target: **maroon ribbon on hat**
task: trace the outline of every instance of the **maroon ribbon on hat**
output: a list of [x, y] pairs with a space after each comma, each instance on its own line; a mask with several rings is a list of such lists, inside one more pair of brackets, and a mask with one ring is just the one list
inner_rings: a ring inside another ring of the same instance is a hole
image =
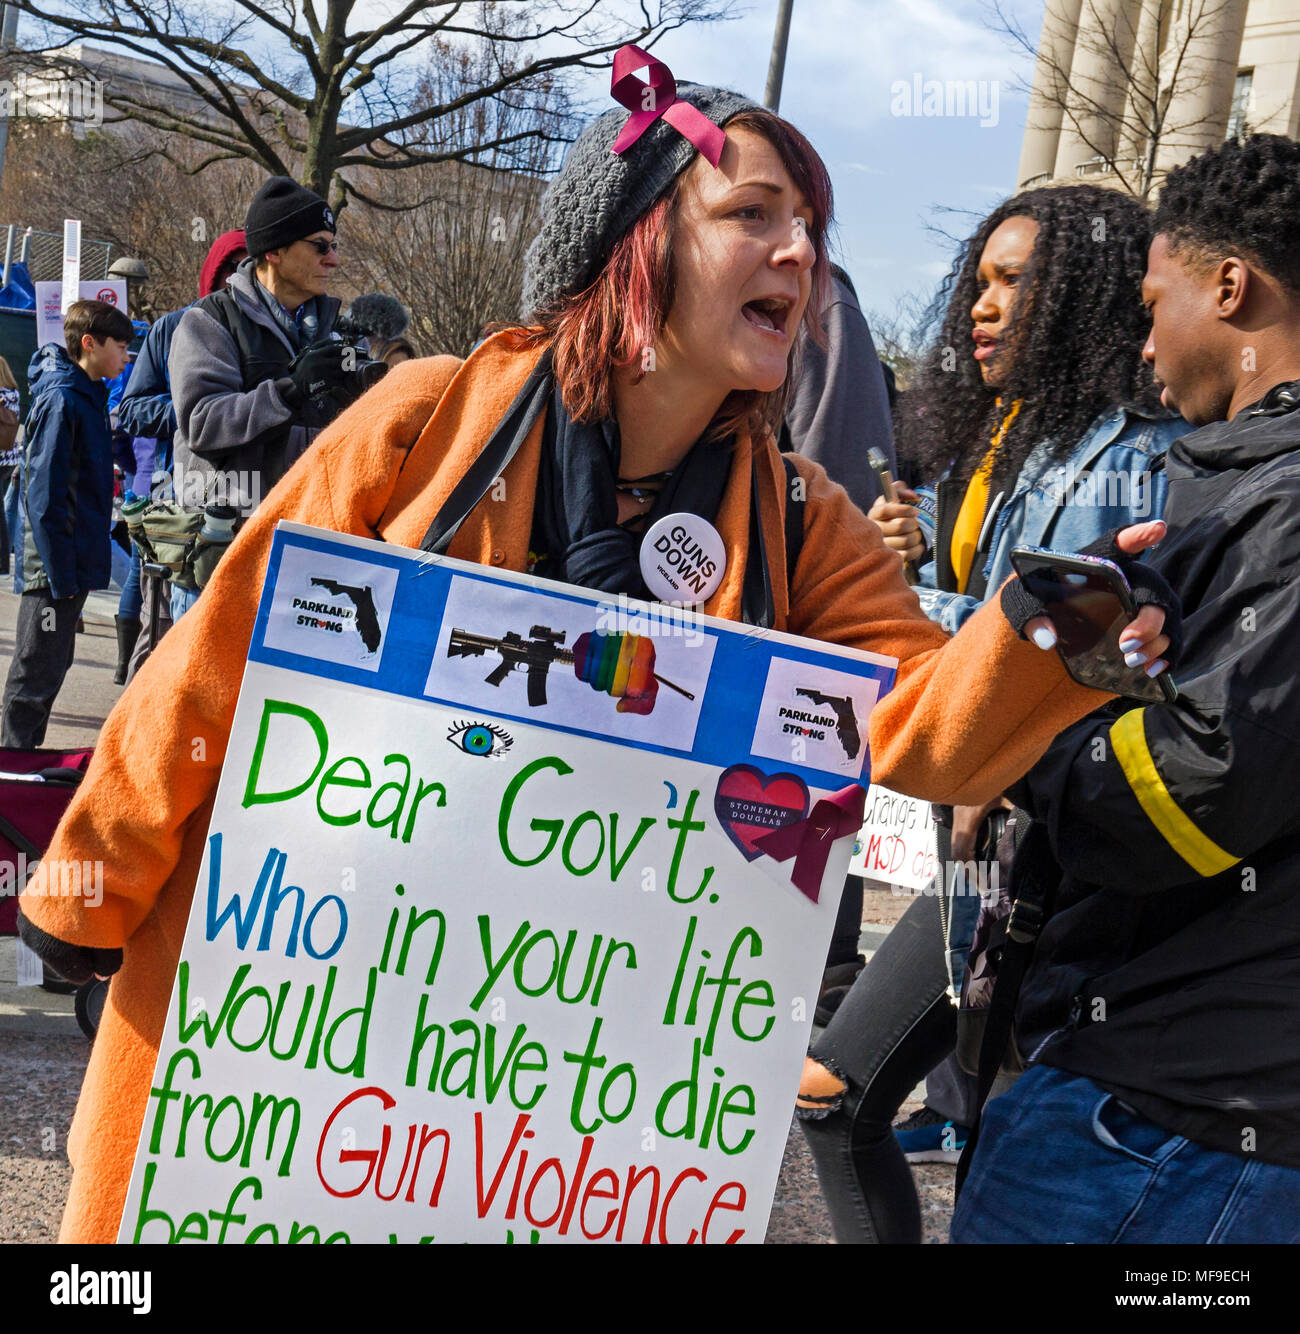
[[[690, 103], [677, 97], [675, 77], [664, 63], [633, 44], [627, 44], [614, 55], [611, 82], [611, 95], [632, 113], [610, 149], [620, 155], [634, 144], [655, 120], [661, 116], [694, 145], [714, 168], [718, 166], [725, 139], [725, 132]], [[647, 83], [635, 76], [635, 71], [644, 67], [649, 70]]]
[[831, 845], [837, 838], [856, 833], [863, 824], [866, 790], [855, 783], [830, 797], [818, 801], [807, 818], [763, 836], [755, 841], [755, 846], [779, 862], [795, 857], [790, 881], [816, 904]]

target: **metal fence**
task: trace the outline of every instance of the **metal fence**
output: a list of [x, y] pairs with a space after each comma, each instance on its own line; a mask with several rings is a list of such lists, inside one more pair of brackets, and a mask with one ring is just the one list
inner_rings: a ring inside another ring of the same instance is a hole
[[[32, 281], [60, 281], [62, 277], [63, 239], [62, 233], [46, 233], [16, 223], [13, 227], [13, 240], [12, 261], [26, 263]], [[96, 281], [106, 278], [112, 259], [112, 243], [87, 239], [83, 234], [80, 254], [81, 276], [84, 281]], [[0, 259], [8, 247], [9, 225], [0, 224]]]

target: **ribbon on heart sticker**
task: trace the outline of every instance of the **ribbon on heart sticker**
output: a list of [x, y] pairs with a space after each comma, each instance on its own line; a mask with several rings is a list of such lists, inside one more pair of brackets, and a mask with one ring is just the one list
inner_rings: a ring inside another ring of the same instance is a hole
[[866, 790], [855, 783], [830, 797], [818, 801], [807, 818], [756, 839], [757, 849], [780, 862], [796, 858], [791, 874], [791, 882], [814, 903], [818, 901], [821, 883], [831, 845], [839, 837], [857, 833], [864, 820]]
[[[725, 140], [725, 132], [690, 103], [677, 98], [675, 77], [664, 63], [633, 44], [627, 44], [614, 55], [611, 80], [611, 95], [631, 113], [610, 149], [620, 155], [634, 144], [655, 120], [661, 116], [694, 145], [713, 167], [717, 168]], [[648, 83], [635, 76], [635, 71], [643, 67], [648, 68]]]
[[715, 813], [724, 831], [748, 862], [763, 855], [756, 842], [765, 835], [803, 820], [808, 811], [810, 798], [807, 786], [798, 776], [790, 773], [779, 773], [769, 776], [747, 763], [730, 766], [720, 777], [714, 799]]

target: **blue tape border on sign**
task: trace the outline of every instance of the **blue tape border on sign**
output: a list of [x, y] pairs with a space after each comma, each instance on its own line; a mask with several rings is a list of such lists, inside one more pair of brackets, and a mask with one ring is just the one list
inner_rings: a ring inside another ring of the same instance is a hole
[[[411, 549], [330, 539], [326, 536], [281, 527], [276, 529], [249, 651], [249, 661], [410, 699], [458, 708], [469, 707], [458, 701], [425, 694], [452, 580], [465, 579], [515, 591], [528, 585], [495, 576], [483, 567], [427, 559]], [[265, 643], [273, 597], [285, 550], [290, 546], [396, 568], [398, 579], [377, 671], [331, 662], [270, 647]], [[708, 683], [726, 679], [729, 702], [743, 689], [753, 703], [746, 726], [752, 738], [770, 664], [776, 657], [880, 681], [879, 696], [891, 690], [896, 672], [890, 666], [808, 648], [777, 636], [731, 633], [705, 620], [693, 628], [716, 641]], [[815, 787], [842, 786], [849, 780], [842, 774], [738, 751], [734, 727], [722, 728], [711, 719], [710, 697], [719, 702], [725, 692], [706, 689], [693, 748], [688, 751], [572, 726], [536, 715], [493, 708], [492, 717], [553, 731], [592, 738], [655, 753], [683, 757], [717, 768], [746, 762], [766, 773], [793, 772]], [[616, 600], [575, 594], [563, 585], [535, 581], [536, 590], [551, 598], [588, 606], [617, 605]], [[869, 743], [864, 735], [863, 787], [870, 782]], [[633, 613], [641, 604], [628, 604]]]

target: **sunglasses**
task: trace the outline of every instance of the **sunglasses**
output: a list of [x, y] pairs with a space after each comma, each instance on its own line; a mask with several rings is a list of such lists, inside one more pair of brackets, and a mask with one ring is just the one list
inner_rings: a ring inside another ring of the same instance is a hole
[[339, 248], [337, 240], [327, 241], [315, 238], [303, 238], [304, 242], [315, 249], [317, 254], [322, 257], [331, 252], [337, 253]]

